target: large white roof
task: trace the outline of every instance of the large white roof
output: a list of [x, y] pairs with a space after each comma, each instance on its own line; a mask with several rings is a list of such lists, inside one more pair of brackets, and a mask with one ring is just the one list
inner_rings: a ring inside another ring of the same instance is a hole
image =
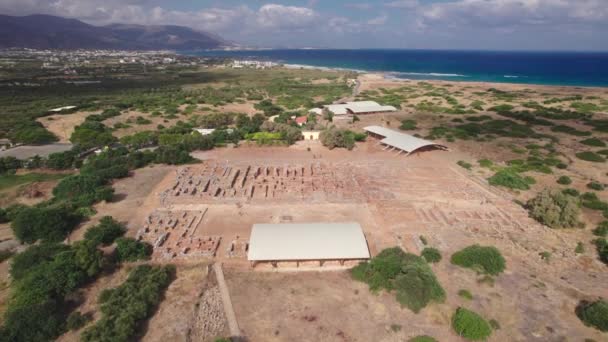
[[323, 260], [360, 259], [368, 259], [370, 256], [366, 240], [360, 225], [356, 223], [287, 223], [283, 224], [254, 224], [249, 242], [248, 260], [253, 261]]
[[368, 126], [364, 128], [364, 130], [371, 133], [385, 137], [385, 138], [381, 140], [381, 143], [397, 148], [408, 153], [408, 154], [423, 147], [430, 146], [435, 146], [448, 149], [444, 146], [431, 141], [418, 138], [411, 135], [399, 132], [380, 126]]
[[335, 104], [323, 106], [336, 115], [345, 115], [349, 111], [353, 113], [366, 113], [383, 112], [396, 111], [396, 108], [392, 106], [385, 106], [381, 105], [374, 101], [356, 101], [352, 102], [348, 102], [341, 104]]

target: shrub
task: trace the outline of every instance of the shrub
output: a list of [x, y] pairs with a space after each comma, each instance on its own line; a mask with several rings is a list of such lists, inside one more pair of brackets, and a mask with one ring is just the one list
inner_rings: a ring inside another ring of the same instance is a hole
[[575, 252], [576, 254], [580, 254], [584, 253], [585, 249], [584, 244], [582, 242], [578, 242], [576, 248], [575, 247]]
[[489, 168], [493, 166], [493, 162], [491, 160], [487, 159], [482, 159], [478, 161], [478, 162], [480, 166], [485, 168]]
[[600, 155], [593, 152], [587, 151], [586, 152], [582, 152], [578, 153], [575, 154], [577, 158], [587, 161], [592, 162], [605, 162], [606, 160], [605, 158]]
[[151, 316], [162, 297], [162, 294], [172, 280], [174, 269], [172, 265], [161, 267], [155, 267], [147, 265], [141, 265], [133, 269], [124, 283], [117, 288], [104, 290], [100, 295], [99, 300], [102, 315], [101, 319], [82, 333], [81, 338], [83, 342], [94, 341], [131, 341], [144, 320]]
[[424, 259], [415, 255], [403, 252], [400, 248], [396, 247], [384, 250], [370, 261], [361, 263], [352, 269], [351, 273], [354, 279], [367, 283], [372, 291], [377, 291], [384, 288], [386, 291], [396, 290], [396, 299], [403, 306], [407, 307], [414, 312], [418, 312], [431, 302], [443, 302], [445, 299], [445, 292], [437, 280], [433, 272]]
[[600, 200], [596, 193], [590, 192], [589, 192], [582, 194], [580, 197], [582, 201], [582, 205], [587, 208], [594, 210], [604, 211], [608, 210], [608, 203], [604, 202]]
[[402, 130], [416, 130], [417, 128], [417, 122], [414, 120], [409, 119], [401, 121], [401, 125], [399, 128]]
[[571, 178], [567, 176], [560, 176], [557, 181], [558, 184], [565, 185], [570, 185], [572, 182]]
[[134, 239], [128, 238], [118, 238], [116, 241], [117, 245], [116, 249], [117, 255], [118, 260], [123, 261], [128, 261], [147, 260], [152, 252], [152, 247], [147, 243], [138, 241]]
[[600, 259], [603, 263], [608, 264], [608, 241], [604, 238], [599, 238], [594, 241]]
[[473, 245], [468, 247], [467, 247], [460, 251], [453, 254], [451, 258], [451, 263], [462, 267], [474, 269], [482, 273], [493, 275], [497, 275], [503, 272], [506, 266], [505, 260], [498, 249], [494, 247], [488, 246]]
[[518, 174], [514, 171], [509, 169], [502, 169], [494, 175], [488, 179], [490, 185], [495, 186], [501, 186], [512, 189], [522, 190], [526, 190], [530, 189], [530, 184], [534, 184], [534, 179], [529, 177], [523, 177]]
[[14, 252], [9, 250], [1, 250], [0, 253], [0, 263], [4, 262], [4, 261], [9, 259], [10, 258], [14, 255]]
[[81, 328], [88, 322], [92, 319], [91, 315], [86, 314], [84, 315], [80, 313], [82, 312], [77, 311], [73, 311], [68, 317], [66, 321], [66, 328], [69, 330], [77, 330]]
[[603, 299], [598, 299], [596, 302], [581, 301], [575, 310], [576, 314], [579, 318], [585, 325], [593, 327], [603, 332], [608, 332], [608, 302]]
[[563, 190], [562, 191], [563, 194], [575, 197], [579, 197], [580, 196], [580, 192], [577, 190], [572, 188], [568, 188]]
[[74, 229], [81, 219], [67, 208], [59, 207], [28, 207], [20, 210], [10, 225], [15, 235], [21, 242], [32, 243], [41, 240], [48, 242], [58, 242], [64, 240], [69, 233]]
[[458, 161], [457, 164], [462, 167], [468, 170], [469, 170], [473, 167], [472, 166], [470, 163], [460, 160], [462, 161]]
[[494, 330], [499, 330], [501, 327], [499, 322], [495, 319], [491, 319], [489, 322], [489, 323]]
[[539, 222], [553, 228], [571, 228], [579, 225], [579, 221], [580, 209], [578, 204], [578, 200], [574, 197], [566, 195], [561, 192], [545, 189], [527, 202], [526, 206], [529, 212], [530, 216]]
[[595, 138], [590, 138], [580, 141], [580, 143], [588, 146], [599, 147], [605, 147], [606, 145], [606, 143], [604, 141], [594, 137]]
[[355, 145], [355, 133], [348, 130], [339, 129], [333, 128], [329, 128], [320, 133], [320, 140], [322, 144], [330, 149], [336, 148], [345, 148], [349, 150], [353, 149]]
[[410, 342], [437, 342], [437, 340], [430, 336], [426, 335], [421, 335], [412, 338], [407, 341]]
[[605, 188], [604, 184], [600, 183], [596, 181], [593, 181], [587, 184], [587, 188], [597, 191], [603, 191]]
[[458, 295], [462, 298], [469, 300], [472, 300], [473, 298], [473, 296], [471, 292], [465, 289], [461, 289], [460, 291], [459, 289]]
[[542, 260], [546, 261], [548, 263], [550, 261], [552, 253], [551, 255], [551, 253], [547, 251], [543, 251], [538, 253]]
[[422, 249], [421, 255], [427, 262], [431, 263], [435, 263], [439, 262], [442, 258], [440, 251], [435, 248], [429, 247]]
[[106, 216], [101, 219], [99, 224], [88, 229], [85, 233], [84, 237], [88, 240], [92, 241], [96, 244], [108, 245], [112, 244], [115, 240], [123, 235], [126, 231], [125, 227], [110, 216]]
[[608, 221], [603, 221], [593, 230], [593, 234], [600, 237], [604, 237], [608, 236]]
[[1, 208], [0, 209], [0, 224], [10, 222], [10, 219], [6, 210], [7, 209]]
[[458, 335], [466, 339], [475, 341], [476, 340], [484, 340], [491, 335], [492, 329], [489, 323], [478, 314], [470, 310], [460, 307], [459, 307], [452, 317], [452, 327]]

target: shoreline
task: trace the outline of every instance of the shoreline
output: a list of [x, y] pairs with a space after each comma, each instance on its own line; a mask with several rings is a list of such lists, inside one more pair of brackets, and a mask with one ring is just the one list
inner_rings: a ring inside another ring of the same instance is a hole
[[[401, 82], [416, 82], [445, 83], [449, 84], [454, 83], [458, 83], [474, 85], [497, 85], [525, 87], [547, 87], [565, 89], [608, 89], [608, 86], [596, 86], [566, 85], [552, 84], [532, 83], [528, 83], [489, 81], [453, 79], [433, 78], [410, 78], [396, 77], [395, 74], [407, 74], [424, 76], [425, 75], [440, 77], [451, 77], [455, 78], [463, 76], [459, 74], [423, 73], [409, 73], [389, 71], [370, 71], [355, 69], [335, 67], [329, 67], [298, 64], [285, 63], [281, 66], [288, 69], [293, 69], [316, 70], [332, 72], [354, 72], [359, 74], [358, 77], [367, 75], [380, 76], [386, 81]], [[512, 76], [508, 78], [518, 78], [521, 76]]]

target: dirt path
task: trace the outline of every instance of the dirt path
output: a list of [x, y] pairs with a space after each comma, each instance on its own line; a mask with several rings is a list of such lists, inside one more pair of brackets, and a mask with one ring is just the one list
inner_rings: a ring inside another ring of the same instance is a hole
[[215, 272], [219, 287], [224, 307], [224, 311], [227, 319], [231, 336], [235, 337], [241, 335], [240, 331], [229, 293], [224, 276], [221, 264], [216, 262], [213, 266]]

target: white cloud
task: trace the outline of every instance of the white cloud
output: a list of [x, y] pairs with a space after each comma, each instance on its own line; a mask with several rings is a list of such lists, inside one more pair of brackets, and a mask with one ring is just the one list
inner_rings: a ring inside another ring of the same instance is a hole
[[419, 6], [420, 5], [418, 0], [395, 0], [397, 1], [392, 1], [385, 4], [386, 7], [399, 8], [409, 9], [413, 9]]
[[608, 20], [608, 5], [605, 0], [460, 0], [431, 4], [421, 9], [422, 18], [424, 22], [445, 23], [450, 23], [455, 26], [510, 28], [542, 25], [549, 26], [567, 24], [583, 24], [596, 23], [603, 20]]
[[348, 3], [344, 5], [346, 6], [344, 7], [360, 10], [368, 10], [374, 7], [373, 6], [371, 3]]
[[275, 4], [268, 4], [261, 7], [256, 14], [256, 21], [259, 27], [265, 29], [292, 30], [296, 30], [308, 27], [316, 22], [319, 16], [316, 12], [311, 9], [303, 7], [287, 6]]
[[381, 26], [385, 24], [388, 20], [388, 15], [386, 14], [384, 14], [379, 16], [368, 20], [367, 23], [368, 25], [375, 26]]

